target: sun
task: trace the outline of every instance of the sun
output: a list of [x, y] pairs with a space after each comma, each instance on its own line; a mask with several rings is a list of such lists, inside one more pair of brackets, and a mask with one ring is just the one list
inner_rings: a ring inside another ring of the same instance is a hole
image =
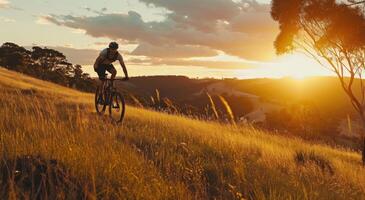
[[326, 68], [322, 66], [314, 60], [302, 54], [297, 53], [295, 54], [289, 54], [277, 57], [269, 62], [258, 62], [256, 67], [250, 69], [246, 69], [238, 70], [235, 73], [236, 77], [245, 79], [246, 78], [279, 78], [288, 77], [299, 80], [303, 80], [309, 77], [322, 76], [335, 76], [332, 72]]
[[291, 77], [294, 79], [302, 80], [309, 77], [318, 76], [325, 76], [330, 75], [330, 73], [326, 68], [322, 66], [313, 59], [310, 58], [303, 54], [296, 53], [294, 54], [290, 54], [283, 56], [279, 57], [273, 65], [274, 65], [275, 71], [276, 70], [280, 71], [281, 75], [287, 77]]
[[291, 75], [290, 77], [296, 80], [303, 80], [309, 77], [312, 77], [309, 75], [305, 75], [297, 74], [293, 74], [295, 75]]

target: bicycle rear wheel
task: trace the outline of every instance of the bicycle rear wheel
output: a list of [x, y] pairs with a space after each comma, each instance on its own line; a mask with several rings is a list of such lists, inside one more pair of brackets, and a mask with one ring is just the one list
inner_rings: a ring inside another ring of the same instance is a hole
[[122, 122], [125, 114], [125, 101], [123, 97], [120, 93], [116, 92], [113, 92], [111, 96], [111, 100], [109, 106], [109, 114], [112, 121], [118, 123]]
[[99, 114], [103, 114], [105, 112], [106, 108], [106, 99], [104, 94], [103, 96], [102, 87], [103, 86], [98, 86], [95, 93], [95, 104], [96, 112]]

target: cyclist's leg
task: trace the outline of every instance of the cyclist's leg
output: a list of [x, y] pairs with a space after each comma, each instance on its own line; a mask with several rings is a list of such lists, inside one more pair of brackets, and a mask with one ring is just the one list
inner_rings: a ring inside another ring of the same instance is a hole
[[107, 105], [108, 101], [107, 103], [108, 95], [107, 91], [108, 89], [108, 81], [104, 79], [102, 82], [102, 93], [104, 101], [104, 103], [106, 103]]
[[102, 82], [101, 83], [101, 87], [103, 92], [106, 90], [107, 86], [107, 81], [105, 79], [101, 80]]
[[106, 67], [106, 72], [107, 70], [110, 74], [111, 72], [111, 83], [113, 87], [113, 80], [115, 79], [117, 72], [113, 65], [114, 64], [111, 64]]
[[106, 66], [104, 65], [99, 65], [97, 69], [94, 70], [97, 72], [99, 79], [102, 82], [100, 83], [101, 93], [102, 97], [104, 97], [103, 99], [105, 99], [105, 94], [106, 82], [105, 80], [106, 76]]
[[95, 72], [97, 72], [99, 79], [99, 80], [103, 82], [103, 81], [106, 77], [106, 70], [107, 70], [105, 65], [99, 65], [97, 69], [95, 69]]

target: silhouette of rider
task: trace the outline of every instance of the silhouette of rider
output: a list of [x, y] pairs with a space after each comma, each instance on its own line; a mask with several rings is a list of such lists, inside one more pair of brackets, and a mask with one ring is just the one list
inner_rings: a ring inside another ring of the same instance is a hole
[[125, 75], [124, 81], [129, 79], [127, 70], [122, 56], [118, 51], [119, 45], [115, 42], [110, 42], [109, 47], [101, 51], [94, 64], [94, 71], [97, 72], [98, 76], [100, 80], [104, 80], [106, 75], [106, 71], [107, 71], [112, 74], [111, 75], [111, 79], [113, 83], [114, 78], [115, 79], [117, 72], [112, 63], [118, 60], [122, 68]]

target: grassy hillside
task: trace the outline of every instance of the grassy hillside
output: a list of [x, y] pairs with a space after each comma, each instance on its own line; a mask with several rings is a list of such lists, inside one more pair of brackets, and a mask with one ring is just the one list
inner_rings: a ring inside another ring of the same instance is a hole
[[116, 126], [109, 123], [107, 118], [96, 116], [93, 107], [93, 96], [41, 81], [2, 69], [0, 69], [0, 120], [0, 141], [1, 157], [0, 190], [1, 196], [13, 199], [36, 195], [47, 196], [51, 199], [99, 198], [112, 199], [294, 199], [365, 199], [365, 169], [361, 167], [361, 158], [359, 153], [317, 145], [312, 145], [296, 139], [290, 139], [259, 131], [249, 127], [234, 127], [163, 114], [131, 107], [127, 107], [126, 119], [123, 126]]

